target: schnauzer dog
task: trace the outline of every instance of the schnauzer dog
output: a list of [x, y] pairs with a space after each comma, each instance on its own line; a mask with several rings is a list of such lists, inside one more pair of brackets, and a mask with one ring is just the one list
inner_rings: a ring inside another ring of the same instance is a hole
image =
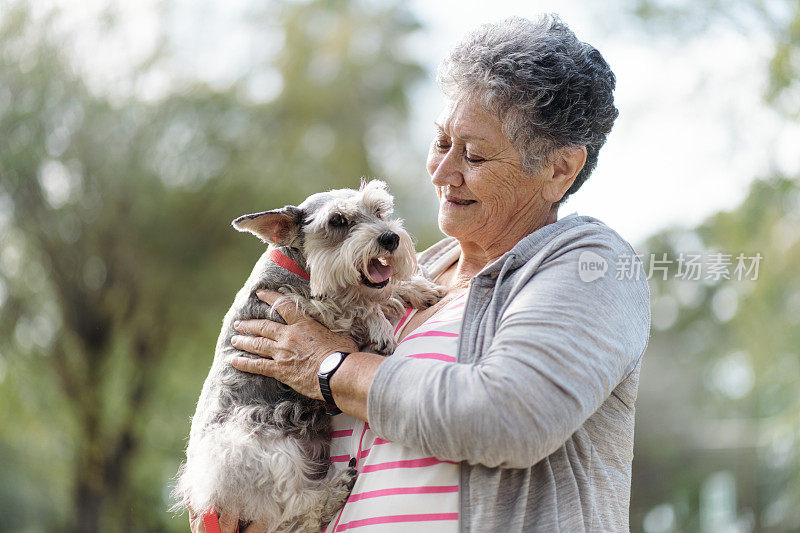
[[419, 272], [411, 239], [398, 220], [389, 219], [394, 200], [382, 181], [363, 182], [359, 190], [346, 189], [314, 194], [299, 205], [240, 217], [232, 223], [237, 230], [253, 233], [269, 245], [226, 314], [211, 370], [204, 384], [192, 422], [186, 462], [181, 466], [174, 494], [182, 506], [239, 515], [240, 523], [263, 522], [274, 532], [320, 531], [344, 504], [355, 481], [356, 471], [351, 467], [337, 472], [329, 466], [330, 420], [324, 402], [305, 397], [272, 378], [238, 371], [229, 364], [234, 356], [258, 357], [238, 350], [231, 345], [234, 321], [256, 318], [284, 321], [255, 295], [259, 289], [279, 290], [309, 317], [316, 319], [333, 331], [349, 335], [365, 350], [387, 355], [395, 348], [393, 329], [407, 307], [426, 308], [442, 298], [442, 290]]

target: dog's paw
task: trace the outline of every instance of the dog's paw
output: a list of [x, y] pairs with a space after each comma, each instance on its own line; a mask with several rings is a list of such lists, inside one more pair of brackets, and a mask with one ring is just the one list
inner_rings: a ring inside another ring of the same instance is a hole
[[423, 299], [423, 306], [427, 308], [435, 304], [441, 300], [445, 295], [446, 291], [444, 287], [435, 284], [431, 282], [431, 284]]
[[[344, 505], [353, 489], [357, 478], [358, 473], [355, 468], [350, 467], [336, 473], [328, 487], [327, 496], [323, 502], [323, 506], [319, 514], [319, 522], [314, 529], [314, 531], [319, 531], [327, 525]], [[298, 527], [293, 529], [286, 529], [286, 531], [298, 531]]]
[[398, 291], [398, 296], [406, 302], [412, 307], [421, 310], [429, 307], [440, 301], [445, 294], [445, 288], [419, 275], [413, 277], [402, 285], [401, 290]]
[[348, 492], [352, 491], [356, 481], [358, 474], [357, 468], [350, 467], [345, 469], [340, 478], [340, 481], [345, 488], [346, 488]]
[[377, 340], [373, 340], [366, 346], [366, 350], [382, 355], [387, 355], [393, 352], [396, 347], [396, 342], [394, 338], [387, 337], [382, 339]]

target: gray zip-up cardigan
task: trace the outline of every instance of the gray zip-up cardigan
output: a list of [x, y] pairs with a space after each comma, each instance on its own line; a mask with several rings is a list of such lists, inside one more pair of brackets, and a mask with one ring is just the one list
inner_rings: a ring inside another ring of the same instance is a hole
[[[471, 280], [455, 365], [426, 359], [388, 357], [376, 373], [368, 395], [368, 420], [373, 431], [383, 438], [424, 451], [441, 460], [461, 461], [459, 527], [462, 532], [573, 531], [627, 531], [634, 427], [634, 410], [641, 359], [650, 335], [649, 291], [643, 269], [630, 244], [598, 219], [573, 214], [533, 232]], [[459, 259], [458, 241], [449, 237], [420, 254], [420, 264], [433, 278]], [[589, 262], [597, 268], [606, 262], [606, 273], [589, 282]], [[578, 263], [587, 268], [581, 277]]]

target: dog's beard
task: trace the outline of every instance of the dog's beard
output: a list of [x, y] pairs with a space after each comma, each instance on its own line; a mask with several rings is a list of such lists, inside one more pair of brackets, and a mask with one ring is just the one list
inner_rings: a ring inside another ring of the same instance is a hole
[[[400, 240], [397, 248], [391, 253], [378, 244], [379, 233], [366, 229], [356, 230], [338, 247], [308, 251], [307, 260], [311, 278], [310, 282], [312, 295], [316, 297], [330, 296], [336, 294], [359, 294], [365, 299], [380, 299], [385, 297], [383, 291], [394, 284], [410, 278], [416, 270], [416, 259], [411, 238], [398, 222], [392, 224], [392, 230], [399, 235]], [[390, 278], [380, 279], [388, 271], [383, 269], [391, 269]]]

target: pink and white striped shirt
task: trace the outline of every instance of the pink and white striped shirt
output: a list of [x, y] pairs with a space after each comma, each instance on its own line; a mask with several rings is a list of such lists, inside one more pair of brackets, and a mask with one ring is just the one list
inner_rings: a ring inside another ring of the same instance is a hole
[[[458, 496], [459, 466], [457, 462], [439, 460], [404, 446], [380, 438], [370, 430], [369, 424], [345, 414], [334, 416], [331, 452], [331, 461], [335, 467], [344, 468], [355, 457], [359, 475], [347, 503], [326, 528], [325, 533], [356, 531], [363, 533], [412, 531], [416, 533], [455, 533], [458, 529]], [[448, 303], [399, 343], [392, 357], [410, 357], [436, 360], [443, 364], [454, 364], [466, 296], [463, 294]], [[409, 309], [395, 330], [396, 337], [416, 311]]]

